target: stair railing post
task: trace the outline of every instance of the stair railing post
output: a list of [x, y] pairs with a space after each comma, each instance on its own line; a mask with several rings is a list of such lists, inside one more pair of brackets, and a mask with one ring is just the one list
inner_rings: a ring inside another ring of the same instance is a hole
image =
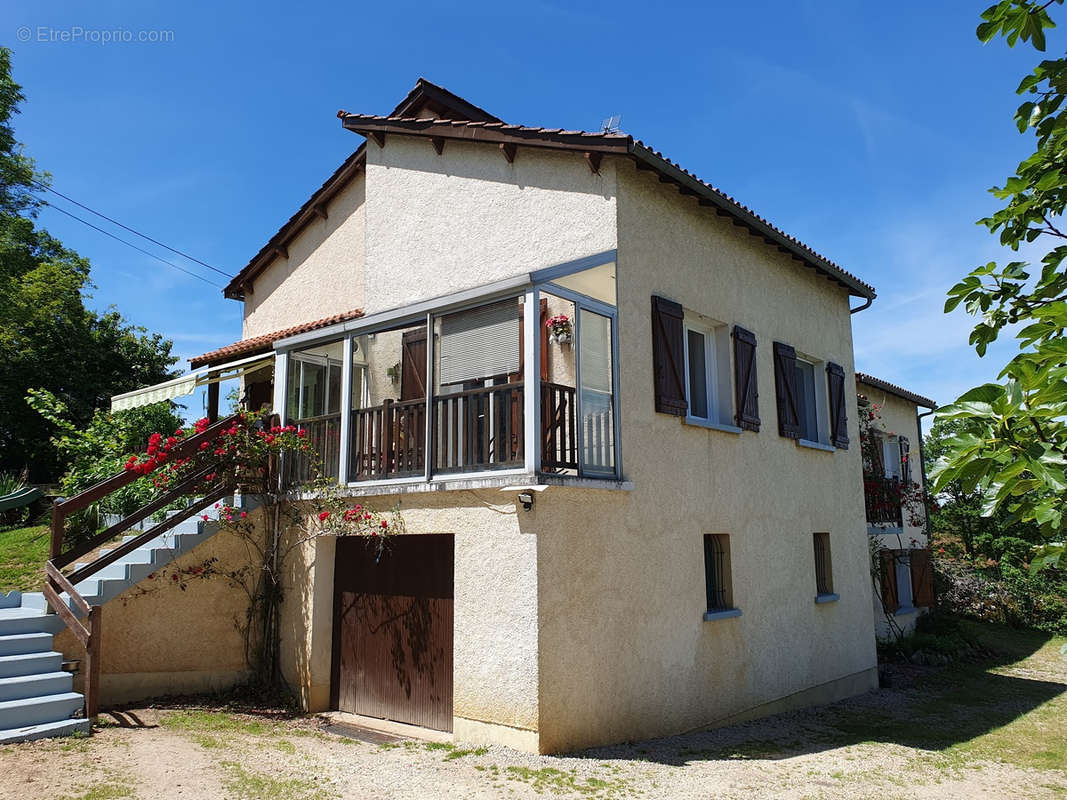
[[101, 624], [102, 606], [93, 606], [88, 615], [89, 642], [86, 648], [86, 669], [84, 690], [86, 718], [94, 723], [98, 715], [101, 642]]
[[56, 498], [53, 504], [52, 511], [51, 539], [50, 544], [50, 558], [54, 559], [62, 553], [64, 534], [65, 514], [61, 506], [64, 498]]

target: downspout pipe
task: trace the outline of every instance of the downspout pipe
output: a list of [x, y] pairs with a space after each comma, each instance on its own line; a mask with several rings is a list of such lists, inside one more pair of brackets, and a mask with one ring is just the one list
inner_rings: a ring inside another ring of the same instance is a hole
[[[920, 467], [924, 494], [927, 490], [927, 480], [921, 424], [922, 418], [933, 414], [936, 409], [931, 409], [925, 412], [916, 414], [916, 419], [919, 448]], [[930, 514], [929, 505], [924, 501], [924, 508], [925, 526], [928, 546], [932, 531], [930, 525]]]

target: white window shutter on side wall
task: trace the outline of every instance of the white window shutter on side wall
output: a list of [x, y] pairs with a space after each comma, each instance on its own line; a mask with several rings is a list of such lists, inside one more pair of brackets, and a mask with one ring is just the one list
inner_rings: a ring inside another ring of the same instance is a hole
[[441, 384], [452, 384], [519, 372], [519, 308], [515, 300], [507, 300], [441, 318], [439, 350], [439, 379]]

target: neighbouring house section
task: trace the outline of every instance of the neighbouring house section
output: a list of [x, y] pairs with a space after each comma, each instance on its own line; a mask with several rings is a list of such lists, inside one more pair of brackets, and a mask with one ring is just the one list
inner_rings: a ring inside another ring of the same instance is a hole
[[863, 477], [867, 524], [875, 589], [873, 600], [877, 635], [883, 639], [913, 630], [917, 615], [934, 605], [932, 569], [928, 544], [928, 515], [925, 497], [926, 479], [922, 455], [921, 418], [936, 409], [934, 401], [872, 376], [857, 372], [856, 386], [863, 422]]

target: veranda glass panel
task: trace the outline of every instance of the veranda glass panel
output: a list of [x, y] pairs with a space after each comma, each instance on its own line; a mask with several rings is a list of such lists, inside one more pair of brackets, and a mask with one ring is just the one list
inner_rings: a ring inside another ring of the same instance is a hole
[[580, 369], [580, 434], [581, 470], [586, 473], [614, 473], [615, 467], [612, 333], [612, 319], [584, 308], [580, 310], [579, 329]]
[[305, 430], [313, 446], [313, 455], [287, 458], [287, 478], [290, 483], [303, 483], [321, 474], [335, 479], [339, 473], [340, 443], [340, 402], [342, 382], [343, 344], [338, 341], [290, 353], [287, 389], [287, 421]]
[[523, 306], [517, 297], [436, 318], [434, 322], [434, 350], [436, 359], [432, 419], [433, 469], [435, 473], [473, 472], [522, 466], [524, 453]]
[[427, 352], [426, 325], [422, 324], [357, 336], [353, 340], [352, 413], [350, 432], [349, 479], [354, 481], [375, 480], [421, 475], [425, 469], [425, 439]]

